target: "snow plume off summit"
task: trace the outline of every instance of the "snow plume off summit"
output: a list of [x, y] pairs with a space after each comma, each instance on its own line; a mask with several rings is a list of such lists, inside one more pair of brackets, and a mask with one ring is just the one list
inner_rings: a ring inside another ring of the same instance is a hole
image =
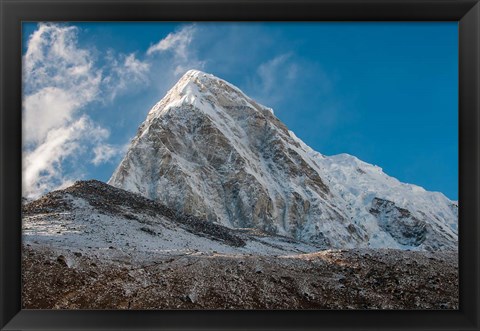
[[210, 74], [192, 70], [184, 75], [162, 100], [153, 107], [132, 142], [130, 148], [110, 179], [108, 184], [139, 194], [163, 204], [174, 210], [232, 228], [254, 228], [270, 233], [290, 237], [326, 248], [352, 248], [357, 247], [390, 248], [434, 251], [456, 249], [458, 238], [457, 226], [458, 204], [437, 192], [429, 192], [418, 186], [403, 183], [383, 172], [381, 168], [364, 162], [348, 154], [325, 156], [313, 150], [299, 139], [276, 117], [271, 109], [257, 103], [231, 84]]

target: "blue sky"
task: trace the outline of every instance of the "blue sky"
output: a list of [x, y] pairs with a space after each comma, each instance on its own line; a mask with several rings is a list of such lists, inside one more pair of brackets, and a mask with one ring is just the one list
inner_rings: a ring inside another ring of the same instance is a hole
[[34, 196], [81, 179], [108, 180], [148, 111], [188, 69], [197, 69], [213, 74], [230, 82], [261, 103], [274, 109], [276, 115], [299, 137], [316, 150], [327, 155], [349, 153], [365, 161], [382, 167], [386, 173], [402, 181], [419, 185], [429, 190], [439, 191], [455, 201], [458, 197], [458, 80], [457, 23], [325, 23], [133, 23], [23, 24], [24, 97], [23, 110], [24, 164], [24, 195]]

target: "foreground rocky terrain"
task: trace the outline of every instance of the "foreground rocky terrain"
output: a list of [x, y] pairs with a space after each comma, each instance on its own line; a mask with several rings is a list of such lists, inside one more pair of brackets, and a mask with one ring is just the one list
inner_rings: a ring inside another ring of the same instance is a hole
[[209, 254], [200, 252], [174, 256], [159, 256], [147, 262], [137, 264], [109, 262], [86, 256], [77, 251], [65, 251], [60, 254], [51, 250], [35, 248], [27, 245], [23, 251], [23, 308], [38, 309], [244, 309], [458, 309], [458, 276], [457, 255], [453, 253], [428, 253], [382, 249], [378, 250], [336, 250], [305, 254], [274, 256]]

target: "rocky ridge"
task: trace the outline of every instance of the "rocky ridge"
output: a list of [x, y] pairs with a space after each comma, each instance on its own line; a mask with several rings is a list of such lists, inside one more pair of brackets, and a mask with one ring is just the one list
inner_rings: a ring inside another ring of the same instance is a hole
[[46, 247], [61, 252], [69, 251], [96, 258], [137, 263], [134, 261], [149, 261], [160, 256], [166, 256], [188, 254], [241, 254], [274, 255], [304, 253], [318, 251], [320, 247], [289, 238], [249, 228], [233, 229], [209, 222], [196, 217], [173, 210], [157, 202], [148, 199], [140, 195], [116, 188], [102, 182], [92, 181], [80, 181], [65, 189], [51, 192], [37, 200], [23, 205], [23, 234], [24, 242], [38, 248]]

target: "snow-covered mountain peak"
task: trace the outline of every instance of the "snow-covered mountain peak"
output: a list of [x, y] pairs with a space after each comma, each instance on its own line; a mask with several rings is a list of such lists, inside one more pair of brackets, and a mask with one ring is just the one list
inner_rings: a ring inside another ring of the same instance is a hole
[[[273, 113], [272, 109], [260, 105], [250, 98], [242, 91], [237, 87], [220, 78], [213, 75], [196, 70], [188, 70], [167, 93], [165, 97], [161, 100], [150, 110], [147, 121], [153, 118], [164, 115], [171, 110], [193, 110], [205, 112], [211, 111], [212, 106], [216, 112], [227, 109], [233, 105], [242, 105], [256, 111]], [[243, 109], [237, 107], [235, 111], [239, 112]]]
[[209, 81], [218, 81], [227, 82], [222, 79], [209, 73], [206, 73], [202, 71], [195, 69], [189, 69], [179, 80], [179, 82], [189, 80], [189, 81], [200, 82], [204, 84], [208, 84]]
[[419, 186], [402, 183], [384, 173], [380, 167], [366, 163], [351, 155], [345, 154], [325, 156], [309, 147], [283, 124], [270, 109], [259, 104], [233, 85], [212, 75], [191, 69], [178, 81], [161, 101], [152, 108], [133, 141], [129, 150], [109, 181], [111, 185], [141, 194], [177, 210], [233, 228], [255, 228], [308, 241], [327, 247], [381, 247], [435, 250], [456, 247], [458, 206], [440, 193], [428, 192]]
[[193, 69], [186, 71], [186, 73], [180, 78], [179, 82], [189, 81], [194, 83], [201, 87], [207, 87], [218, 86], [218, 85], [222, 86], [226, 85], [233, 90], [239, 94], [244, 98], [250, 99], [246, 94], [237, 87], [222, 79], [212, 74]]
[[183, 77], [190, 76], [192, 77], [202, 75], [206, 76], [207, 75], [213, 77], [214, 77], [213, 75], [206, 73], [197, 69], [191, 69], [186, 72], [185, 73]]

